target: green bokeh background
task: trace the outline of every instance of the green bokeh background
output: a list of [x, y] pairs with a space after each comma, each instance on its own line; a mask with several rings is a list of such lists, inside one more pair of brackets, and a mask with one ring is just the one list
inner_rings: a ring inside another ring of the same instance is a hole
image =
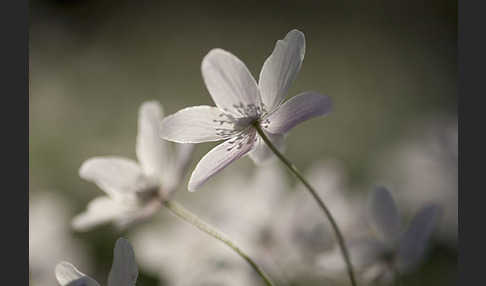
[[[369, 162], [383, 149], [403, 139], [403, 131], [419, 117], [439, 115], [455, 116], [457, 107], [456, 81], [457, 3], [449, 0], [417, 1], [284, 1], [274, 2], [252, 1], [122, 1], [94, 0], [32, 1], [30, 9], [31, 20], [30, 30], [29, 167], [30, 192], [55, 191], [74, 203], [73, 215], [83, 210], [87, 202], [102, 193], [95, 186], [79, 179], [78, 168], [85, 159], [97, 155], [116, 155], [135, 158], [136, 119], [139, 105], [146, 100], [159, 99], [168, 115], [186, 106], [213, 104], [200, 76], [200, 64], [203, 57], [211, 48], [223, 48], [232, 52], [245, 62], [253, 75], [257, 77], [264, 61], [271, 52], [276, 40], [284, 37], [289, 30], [296, 28], [304, 32], [307, 44], [305, 59], [299, 75], [288, 95], [313, 89], [330, 96], [334, 102], [334, 112], [326, 118], [305, 122], [288, 135], [286, 154], [303, 170], [316, 158], [334, 157], [344, 161], [354, 185], [371, 185]], [[419, 273], [407, 278], [407, 285], [454, 285], [456, 280], [457, 254], [455, 250], [439, 246], [432, 251], [431, 257]], [[111, 264], [113, 245], [119, 234], [109, 226], [92, 232], [75, 235], [88, 243], [98, 271], [92, 275], [103, 281]], [[215, 144], [199, 144], [196, 150], [194, 163]], [[138, 286], [158, 285], [154, 278], [141, 273]], [[237, 167], [251, 168], [250, 160], [240, 160]]]

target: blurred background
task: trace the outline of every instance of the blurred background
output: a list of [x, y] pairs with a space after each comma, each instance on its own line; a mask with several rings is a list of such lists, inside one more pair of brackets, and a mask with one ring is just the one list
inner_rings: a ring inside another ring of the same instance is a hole
[[[329, 116], [305, 122], [290, 132], [286, 142], [286, 154], [304, 172], [317, 161], [338, 162], [340, 173], [345, 173], [347, 191], [365, 196], [377, 184], [385, 185], [391, 190], [404, 217], [408, 218], [427, 202], [435, 202], [443, 206], [443, 213], [421, 268], [403, 277], [407, 285], [455, 285], [457, 268], [457, 106], [456, 80], [457, 2], [448, 0], [413, 1], [214, 1], [32, 0], [30, 9], [29, 188], [30, 196], [29, 241], [31, 285], [55, 285], [53, 269], [58, 260], [68, 260], [104, 284], [112, 262], [112, 253], [116, 239], [121, 236], [135, 239], [144, 224], [122, 232], [109, 225], [84, 233], [73, 232], [69, 226], [71, 218], [85, 209], [88, 202], [103, 193], [93, 184], [81, 180], [77, 172], [83, 161], [93, 156], [114, 155], [135, 159], [135, 142], [138, 108], [145, 100], [159, 100], [167, 115], [187, 106], [213, 104], [203, 82], [200, 71], [201, 60], [210, 49], [218, 47], [230, 51], [244, 61], [254, 76], [258, 77], [263, 62], [271, 53], [277, 40], [296, 27], [306, 35], [306, 53], [301, 71], [289, 92], [289, 97], [310, 89], [331, 96], [335, 108]], [[209, 190], [234, 174], [251, 177], [257, 172], [249, 158], [236, 162], [215, 178], [210, 186], [194, 194], [186, 192], [187, 177], [176, 196], [184, 204], [197, 208], [199, 202], [225, 192]], [[140, 263], [140, 274], [137, 285], [176, 285], [153, 269], [147, 269]], [[190, 172], [201, 157], [216, 144], [197, 144]], [[150, 224], [161, 225], [177, 220], [162, 212]], [[291, 285], [320, 285], [319, 278], [306, 282], [290, 282]], [[294, 178], [284, 170], [285, 179], [293, 186]], [[176, 241], [167, 248], [186, 249]], [[194, 268], [182, 270], [189, 275]], [[208, 208], [219, 208], [218, 203]]]

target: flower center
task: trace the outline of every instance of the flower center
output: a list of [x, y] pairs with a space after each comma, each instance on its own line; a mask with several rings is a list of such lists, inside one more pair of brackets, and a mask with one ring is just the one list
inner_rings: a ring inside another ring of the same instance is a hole
[[392, 250], [391, 249], [386, 251], [382, 254], [382, 260], [388, 265], [394, 265], [394, 264], [396, 261], [396, 253]]
[[151, 201], [159, 196], [159, 190], [158, 186], [152, 186], [154, 187], [147, 188], [136, 192], [136, 196], [139, 202], [143, 205]]
[[233, 105], [233, 107], [242, 117], [253, 118], [257, 118], [265, 111], [261, 107], [254, 104], [248, 104], [246, 105], [240, 102], [238, 105]]
[[243, 130], [249, 126], [257, 122], [261, 115], [265, 113], [265, 109], [261, 107], [254, 104], [246, 104], [241, 103], [233, 105], [234, 110], [241, 116], [236, 116], [230, 113], [228, 109], [224, 109], [224, 112], [219, 114], [219, 119], [213, 119], [213, 122], [218, 123], [219, 127], [215, 129], [217, 135], [225, 137], [238, 134]]
[[231, 145], [225, 150], [229, 151], [233, 150], [235, 148], [238, 150], [242, 148], [245, 145], [250, 144], [254, 141], [256, 140], [256, 136], [252, 135], [252, 133], [248, 133], [247, 131], [244, 131], [239, 133], [234, 137], [227, 141], [225, 141]]

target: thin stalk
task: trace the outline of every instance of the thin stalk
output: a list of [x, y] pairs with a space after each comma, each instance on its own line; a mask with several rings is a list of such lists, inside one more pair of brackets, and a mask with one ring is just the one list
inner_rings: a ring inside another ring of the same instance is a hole
[[250, 265], [258, 274], [264, 281], [267, 286], [274, 286], [269, 277], [254, 261], [233, 242], [222, 233], [217, 230], [213, 227], [202, 220], [194, 214], [187, 210], [181, 205], [175, 201], [167, 200], [162, 203], [168, 209], [174, 214], [183, 220], [196, 227], [200, 230], [206, 233], [216, 239], [224, 243], [233, 250], [245, 260], [250, 264]]
[[345, 243], [343, 236], [337, 224], [330, 211], [319, 196], [315, 190], [308, 182], [303, 176], [297, 168], [276, 148], [262, 129], [258, 122], [255, 122], [253, 125], [262, 139], [273, 152], [288, 168], [304, 185], [311, 194], [330, 222], [332, 227], [334, 231], [342, 254], [347, 266], [347, 271], [352, 285], [357, 286], [357, 283], [354, 274], [348, 250]]

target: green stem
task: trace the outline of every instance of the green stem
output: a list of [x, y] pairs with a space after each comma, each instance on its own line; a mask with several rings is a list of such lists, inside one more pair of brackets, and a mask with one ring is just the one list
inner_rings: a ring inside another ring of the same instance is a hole
[[347, 266], [347, 271], [352, 285], [355, 286], [357, 285], [354, 274], [348, 250], [345, 243], [343, 236], [337, 224], [330, 211], [319, 196], [315, 190], [308, 182], [294, 165], [276, 148], [262, 129], [258, 122], [255, 122], [253, 125], [257, 131], [260, 136], [267, 145], [275, 154], [288, 168], [304, 185], [308, 190], [311, 194], [317, 203], [329, 220], [334, 231], [342, 254]]
[[246, 254], [239, 247], [223, 234], [210, 225], [203, 221], [198, 217], [187, 210], [181, 205], [175, 201], [168, 200], [163, 202], [164, 206], [177, 216], [183, 220], [191, 224], [196, 227], [200, 230], [217, 239], [225, 244], [232, 249], [245, 260], [250, 264], [250, 265], [258, 274], [264, 281], [267, 286], [274, 286], [267, 274]]

